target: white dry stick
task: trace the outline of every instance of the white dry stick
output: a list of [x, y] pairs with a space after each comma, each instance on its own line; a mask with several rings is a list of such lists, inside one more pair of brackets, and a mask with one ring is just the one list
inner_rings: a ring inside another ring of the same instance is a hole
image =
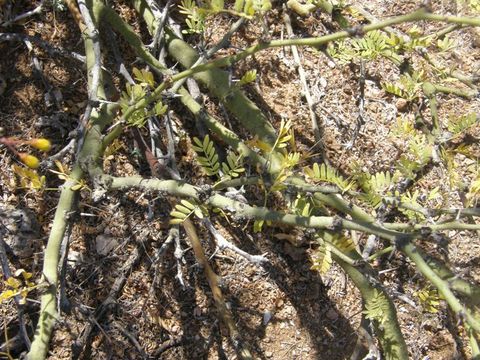
[[242, 250], [224, 238], [215, 228], [211, 222], [208, 218], [204, 218], [202, 221], [207, 228], [215, 239], [217, 243], [217, 245], [220, 250], [227, 249], [231, 250], [246, 259], [250, 262], [258, 266], [259, 266], [270, 261], [264, 256], [267, 254], [261, 255], [252, 255]]
[[[309, 110], [315, 141], [322, 145], [322, 133], [320, 128], [318, 124], [317, 117], [314, 110], [314, 104], [309, 88], [306, 78], [305, 72], [302, 65], [297, 46], [291, 46], [292, 52], [299, 76], [304, 90], [305, 96]], [[293, 31], [290, 18], [287, 11], [284, 15], [284, 21], [289, 38], [293, 38]]]
[[362, 253], [362, 256], [366, 261], [378, 244], [378, 240], [377, 236], [372, 234], [368, 236], [366, 244]]
[[27, 40], [43, 49], [45, 51], [50, 55], [59, 55], [68, 58], [73, 58], [73, 59], [83, 63], [86, 61], [85, 56], [79, 54], [75, 52], [56, 47], [36, 36], [30, 36], [25, 34], [15, 33], [0, 33], [0, 43], [6, 41], [23, 41]]
[[178, 279], [183, 288], [185, 288], [185, 285], [181, 268], [181, 263], [183, 258], [183, 254], [184, 252], [181, 247], [179, 233], [178, 225], [176, 225], [172, 227], [172, 229], [176, 229], [176, 235], [173, 236], [175, 244], [174, 256], [176, 260], [177, 264], [177, 274], [176, 276]]
[[0, 24], [2, 27], [6, 27], [11, 25], [14, 23], [39, 13], [43, 10], [44, 2], [45, 1], [41, 1], [41, 3], [35, 8], [34, 9], [24, 13], [17, 16], [13, 19]]
[[164, 7], [163, 11], [160, 11], [155, 1], [151, 0], [146, 0], [146, 1], [150, 8], [157, 22], [155, 33], [153, 38], [152, 43], [149, 47], [151, 48], [151, 53], [155, 56], [158, 47], [160, 42], [164, 35], [164, 27], [168, 17], [168, 12], [171, 4], [171, 0], [168, 0]]

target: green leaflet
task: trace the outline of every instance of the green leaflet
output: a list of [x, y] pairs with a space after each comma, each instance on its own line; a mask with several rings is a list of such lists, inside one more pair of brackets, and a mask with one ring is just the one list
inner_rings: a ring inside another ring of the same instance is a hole
[[176, 204], [174, 208], [170, 214], [171, 218], [170, 220], [170, 224], [180, 224], [193, 214], [202, 220], [208, 212], [207, 207], [200, 205], [193, 201], [192, 202], [182, 199], [179, 204]]
[[370, 299], [365, 305], [365, 309], [363, 313], [366, 319], [370, 319], [370, 320], [378, 322], [379, 324], [383, 324], [389, 319], [385, 315], [389, 313], [388, 302], [384, 294], [376, 289], [374, 289], [374, 295]]
[[213, 141], [210, 140], [209, 135], [206, 135], [203, 141], [196, 137], [193, 138], [195, 145], [191, 146], [198, 153], [197, 161], [208, 176], [217, 176], [221, 181], [225, 180], [235, 178], [245, 171], [243, 164], [243, 156], [237, 154], [233, 152], [229, 152], [226, 159], [227, 161], [220, 164], [218, 155], [216, 152]]
[[338, 186], [344, 192], [349, 190], [354, 187], [355, 183], [352, 181], [344, 179], [341, 175], [339, 175], [337, 170], [331, 167], [324, 163], [320, 165], [316, 163], [310, 168], [308, 167], [304, 168], [304, 173], [310, 178], [315, 181], [322, 182], [326, 182], [334, 184]]

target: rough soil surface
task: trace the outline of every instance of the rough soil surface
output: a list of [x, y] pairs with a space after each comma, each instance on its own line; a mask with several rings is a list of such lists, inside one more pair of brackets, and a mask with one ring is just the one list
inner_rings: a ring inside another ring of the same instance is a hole
[[[172, 244], [158, 261], [156, 254], [168, 236], [169, 199], [155, 194], [137, 192], [113, 193], [99, 203], [91, 201], [89, 190], [82, 190], [69, 234], [70, 247], [64, 273], [64, 294], [60, 318], [51, 342], [49, 359], [70, 359], [77, 341], [118, 278], [126, 275], [126, 283], [116, 296], [105, 317], [93, 325], [93, 332], [82, 355], [84, 359], [233, 359], [237, 356], [216, 313], [209, 286], [182, 231], [181, 235], [182, 259], [177, 263]], [[360, 293], [339, 267], [334, 266], [325, 276], [311, 270], [310, 255], [314, 247], [303, 231], [267, 226], [261, 234], [252, 233], [252, 223], [229, 223], [219, 216], [211, 220], [227, 239], [251, 254], [267, 254], [269, 266], [259, 267], [230, 251], [217, 251], [209, 233], [199, 226], [202, 241], [211, 265], [221, 279], [222, 290], [243, 340], [257, 359], [349, 359], [358, 341], [362, 306]], [[321, 49], [299, 48], [301, 62], [316, 105], [316, 114], [323, 127], [325, 150], [329, 162], [348, 174], [354, 162], [360, 162], [367, 172], [388, 171], [394, 167], [405, 145], [392, 139], [391, 132], [398, 119], [412, 121], [416, 113], [381, 88], [382, 79], [396, 80], [401, 75], [398, 68], [385, 59], [366, 64], [364, 121], [353, 143], [358, 118], [359, 72], [358, 67], [339, 64]], [[23, 42], [0, 42], [0, 74], [7, 84], [0, 98], [0, 124], [5, 135], [23, 139], [46, 137], [53, 142], [52, 155], [64, 148], [72, 138], [87, 99], [86, 72], [83, 65], [75, 60], [51, 55], [34, 45], [30, 52]], [[409, 262], [396, 252], [379, 259], [375, 266], [385, 287], [392, 292], [403, 332], [413, 359], [469, 359], [468, 339], [463, 328], [442, 302], [436, 314], [422, 310], [415, 293], [426, 284]], [[5, 242], [12, 251], [8, 253], [11, 270], [25, 269], [39, 280], [45, 247], [62, 180], [43, 166], [39, 172], [46, 177], [47, 189], [41, 192], [20, 188], [19, 178], [11, 168], [20, 161], [3, 145], [0, 149], [0, 216], [6, 229]], [[299, 151], [306, 151], [315, 145], [308, 108], [291, 48], [266, 50], [238, 64], [232, 71], [234, 80], [250, 69], [257, 69], [258, 81], [243, 88], [278, 129], [282, 117], [293, 121]], [[68, 11], [54, 11], [49, 4], [42, 13], [0, 30], [37, 36], [57, 47], [84, 54], [79, 30]], [[449, 232], [450, 242], [421, 244], [428, 252], [444, 254], [451, 267], [468, 280], [479, 282], [480, 242], [475, 232]], [[190, 115], [176, 103], [172, 101], [173, 117], [178, 130], [177, 159], [180, 171], [187, 181], [199, 184], [210, 181], [201, 173], [189, 146], [191, 136], [200, 136]], [[457, 46], [438, 60], [446, 67], [453, 66], [465, 74], [480, 74], [480, 36], [477, 30], [465, 29], [450, 33]], [[149, 174], [146, 162], [137, 154], [132, 136], [127, 134], [117, 143], [115, 153], [104, 158], [104, 171], [117, 175]], [[12, 356], [19, 356], [25, 349], [20, 340], [16, 307], [12, 300], [1, 303], [1, 352], [6, 352], [7, 336]], [[326, 14], [315, 12], [306, 18], [291, 15], [295, 37], [320, 36], [340, 29]], [[453, 95], [440, 95], [439, 117], [443, 121], [453, 114], [480, 113], [479, 98], [466, 100]], [[372, 1], [364, 9], [379, 20], [415, 9], [419, 2]], [[253, 24], [234, 35], [231, 48], [218, 52], [218, 57], [250, 45], [263, 36], [262, 27]], [[204, 95], [205, 107], [245, 139], [251, 139], [213, 98]], [[218, 16], [208, 21], [207, 45], [216, 43], [233, 22], [229, 16]], [[428, 191], [438, 186], [448, 191], [445, 171], [440, 167], [420, 179], [420, 187]], [[270, 38], [287, 37], [279, 4], [266, 20]], [[149, 43], [149, 37], [141, 21], [127, 3], [114, 3], [117, 10]], [[39, 291], [32, 291], [25, 309], [28, 331], [32, 334], [37, 319]], [[433, 3], [434, 12], [446, 14], [473, 13], [462, 3], [443, 1]], [[16, 1], [10, 11], [17, 15], [33, 8], [36, 4], [26, 1]], [[434, 33], [446, 25], [421, 22], [420, 27], [425, 34]], [[128, 274], [122, 274], [122, 267], [137, 251], [139, 261]], [[128, 69], [135, 58], [124, 43], [119, 45]], [[461, 194], [451, 193], [450, 206], [462, 206]], [[42, 66], [42, 75], [33, 70], [34, 54]], [[122, 90], [125, 82], [113, 72], [114, 83]], [[72, 154], [68, 152], [60, 161], [67, 166], [71, 164]], [[365, 244], [366, 235], [356, 234], [358, 246]], [[252, 192], [246, 195], [261, 206], [263, 202]], [[473, 138], [478, 140], [478, 125], [470, 130]], [[476, 162], [465, 157], [460, 159], [468, 167]], [[278, 238], [285, 233], [292, 235], [287, 241]], [[399, 31], [407, 31], [410, 25], [401, 25]], [[412, 59], [413, 66], [421, 61], [419, 56]], [[104, 63], [113, 64], [113, 58], [106, 57]], [[0, 291], [6, 290], [6, 284], [0, 283]], [[189, 39], [193, 44], [198, 38], [192, 35]], [[177, 275], [180, 270], [184, 286]]]

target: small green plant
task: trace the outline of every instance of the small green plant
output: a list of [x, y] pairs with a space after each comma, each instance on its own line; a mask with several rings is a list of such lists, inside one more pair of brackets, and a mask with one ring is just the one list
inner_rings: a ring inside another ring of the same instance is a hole
[[241, 78], [237, 84], [238, 86], [242, 86], [253, 82], [256, 80], [257, 76], [257, 72], [254, 68], [253, 70], [248, 70]]
[[[125, 113], [130, 107], [146, 97], [147, 94], [150, 93], [155, 86], [155, 83], [153, 75], [150, 71], [133, 68], [133, 74], [138, 83], [134, 84], [126, 83], [126, 90], [122, 92], [122, 94], [119, 103], [123, 113]], [[137, 127], [143, 127], [150, 116], [160, 116], [165, 114], [167, 110], [167, 105], [164, 105], [161, 100], [155, 102], [152, 108], [148, 109], [144, 107], [134, 110], [127, 120], [127, 125]]]
[[209, 135], [206, 135], [202, 141], [195, 136], [193, 140], [196, 145], [192, 145], [192, 148], [198, 153], [197, 160], [203, 170], [208, 176], [216, 176], [221, 181], [225, 181], [239, 176], [246, 170], [243, 166], [243, 157], [231, 151], [228, 154], [226, 158], [227, 161], [220, 163], [218, 154], [216, 152], [214, 144], [210, 139]]
[[186, 16], [185, 23], [188, 28], [181, 31], [185, 34], [203, 34], [206, 28], [205, 22], [208, 17], [221, 13], [227, 13], [236, 16], [252, 19], [255, 17], [262, 17], [266, 12], [270, 10], [272, 6], [270, 0], [236, 0], [233, 9], [225, 6], [225, 2], [222, 0], [215, 0], [205, 1], [201, 7], [197, 5], [194, 0], [183, 0], [179, 6], [180, 13]]
[[57, 174], [58, 178], [65, 181], [65, 182], [74, 180], [75, 184], [70, 187], [71, 190], [76, 191], [86, 190], [91, 191], [86, 182], [84, 179], [76, 180], [72, 179], [70, 176], [70, 172], [67, 167], [63, 165], [60, 161], [56, 160], [55, 162], [56, 168], [57, 166], [58, 171], [54, 170], [49, 170], [53, 173]]
[[360, 195], [360, 199], [371, 205], [373, 208], [377, 208], [382, 203], [382, 199], [386, 196], [391, 196], [393, 192], [394, 184], [392, 175], [388, 172], [379, 172], [372, 175], [365, 173], [358, 177], [358, 181], [359, 185], [364, 192], [364, 193]]
[[317, 271], [321, 274], [324, 275], [330, 270], [332, 263], [331, 245], [322, 239], [318, 239], [319, 246], [310, 257], [310, 260], [312, 264], [311, 269]]
[[388, 36], [383, 32], [379, 30], [375, 30], [366, 34], [363, 38], [353, 38], [334, 43], [330, 43], [327, 49], [328, 54], [343, 64], [360, 59], [371, 61], [383, 56], [398, 65], [401, 63], [401, 57], [396, 52], [394, 47], [389, 42]]
[[424, 311], [431, 313], [438, 313], [439, 309], [441, 298], [438, 292], [438, 290], [430, 287], [426, 287], [416, 292], [415, 294], [419, 301]]
[[27, 189], [36, 191], [40, 191], [44, 189], [46, 181], [46, 177], [42, 175], [39, 175], [37, 171], [33, 169], [27, 167], [19, 166], [14, 164], [12, 167], [12, 171], [19, 177], [20, 181], [20, 188]]
[[305, 175], [313, 181], [318, 182], [324, 182], [333, 184], [337, 186], [341, 190], [345, 192], [355, 187], [355, 182], [351, 180], [346, 180], [340, 175], [339, 175], [337, 170], [331, 167], [326, 164], [320, 164], [316, 163], [311, 167], [305, 167], [304, 170]]
[[3, 302], [13, 298], [18, 295], [20, 296], [20, 303], [25, 304], [29, 292], [30, 292], [39, 286], [31, 281], [33, 275], [23, 269], [20, 269], [15, 272], [14, 276], [8, 278], [4, 281], [4, 285], [8, 288], [0, 294], [0, 302]]
[[414, 71], [412, 74], [406, 73], [400, 76], [398, 82], [392, 82], [386, 81], [382, 83], [383, 89], [387, 92], [397, 96], [403, 98], [408, 101], [412, 101], [419, 98], [421, 95], [422, 86], [425, 78], [425, 74], [421, 71]]
[[380, 323], [378, 324], [383, 324], [389, 319], [385, 316], [388, 312], [388, 303], [386, 298], [384, 294], [376, 289], [374, 289], [374, 295], [370, 299], [365, 305], [365, 309], [363, 312], [365, 318]]
[[187, 16], [185, 22], [187, 26], [187, 30], [182, 30], [183, 33], [188, 34], [198, 34], [203, 33], [205, 29], [205, 25], [206, 13], [202, 9], [197, 6], [194, 0], [183, 0], [179, 6], [180, 12], [181, 13]]
[[461, 134], [470, 128], [474, 125], [479, 121], [477, 113], [471, 113], [458, 117], [452, 114], [448, 119], [447, 127], [448, 131], [452, 133], [452, 135], [457, 136]]

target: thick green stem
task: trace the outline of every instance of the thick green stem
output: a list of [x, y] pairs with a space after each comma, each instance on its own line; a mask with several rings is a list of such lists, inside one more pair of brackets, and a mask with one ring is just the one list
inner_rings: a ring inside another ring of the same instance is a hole
[[[333, 258], [346, 272], [360, 291], [365, 302], [368, 303], [374, 298], [383, 301], [382, 308], [389, 310], [384, 315], [387, 319], [381, 324], [374, 320], [374, 325], [379, 336], [380, 343], [387, 359], [408, 359], [408, 350], [399, 326], [395, 307], [385, 291], [381, 286], [371, 284], [366, 275], [354, 266], [345, 262], [340, 258], [334, 255]], [[375, 290], [383, 295], [380, 297], [376, 296]]]
[[[271, 145], [275, 142], [276, 138], [275, 130], [271, 125], [257, 106], [250, 100], [246, 96], [238, 87], [232, 85], [229, 81], [229, 73], [214, 67], [207, 71], [192, 73], [193, 77], [198, 81], [206, 86], [214, 96], [224, 103], [227, 108], [242, 124], [246, 129]], [[197, 61], [199, 57], [196, 51], [184, 41], [173, 37], [173, 34], [168, 33], [167, 41], [169, 53], [186, 68], [190, 68]]]
[[338, 217], [318, 216], [307, 217], [276, 211], [263, 207], [254, 207], [218, 194], [209, 195], [210, 189], [205, 190], [183, 182], [172, 180], [145, 179], [139, 176], [123, 177], [112, 177], [104, 174], [101, 183], [105, 184], [112, 189], [120, 189], [125, 190], [131, 188], [138, 188], [146, 190], [154, 190], [172, 195], [184, 197], [189, 197], [212, 206], [233, 212], [235, 217], [270, 221], [287, 225], [311, 228], [330, 229], [346, 229], [360, 231], [376, 235], [393, 242], [400, 238], [409, 237], [409, 234], [401, 233], [382, 228], [374, 224], [357, 220], [350, 220]]
[[171, 73], [170, 71], [163, 66], [147, 49], [139, 37], [131, 27], [111, 8], [98, 0], [93, 0], [93, 8], [96, 16], [95, 19], [98, 24], [102, 20], [106, 20], [114, 29], [120, 33], [123, 37], [132, 47], [141, 58], [155, 69], [165, 74]]
[[[82, 148], [68, 180], [64, 183], [53, 221], [52, 227], [45, 252], [42, 274], [44, 281], [48, 283], [48, 287], [41, 297], [40, 314], [31, 348], [26, 357], [30, 360], [42, 360], [46, 358], [50, 339], [58, 315], [56, 305], [56, 295], [58, 283], [58, 269], [60, 253], [60, 246], [66, 230], [69, 215], [74, 209], [76, 191], [72, 190], [72, 186], [77, 185], [83, 176], [84, 169], [88, 168], [90, 164], [96, 162], [102, 153], [101, 132], [104, 127], [113, 120], [113, 115], [117, 108], [116, 104], [104, 105], [99, 109], [94, 109], [91, 114], [90, 121], [91, 127], [86, 133]], [[95, 60], [92, 37], [84, 35], [89, 83], [90, 88], [92, 80], [91, 70], [95, 65]], [[105, 95], [103, 84], [101, 81], [96, 91], [98, 98], [104, 99]]]
[[437, 289], [446, 301], [451, 309], [453, 310], [459, 319], [463, 319], [468, 325], [478, 333], [480, 330], [480, 323], [460, 302], [455, 296], [449, 287], [447, 282], [437, 275], [423, 258], [420, 253], [412, 243], [409, 240], [408, 242], [400, 243], [400, 248], [408, 257], [408, 258], [414, 262], [418, 269]]
[[63, 188], [58, 203], [44, 256], [44, 260], [42, 274], [42, 280], [47, 282], [48, 286], [41, 297], [40, 315], [31, 348], [27, 356], [28, 360], [40, 360], [46, 358], [49, 343], [54, 325], [57, 320], [56, 296], [58, 280], [58, 273], [59, 253], [60, 247], [68, 222], [68, 216], [73, 210], [76, 191], [70, 189], [82, 178], [83, 173], [79, 165], [76, 165], [70, 175], [70, 179], [64, 183]]

